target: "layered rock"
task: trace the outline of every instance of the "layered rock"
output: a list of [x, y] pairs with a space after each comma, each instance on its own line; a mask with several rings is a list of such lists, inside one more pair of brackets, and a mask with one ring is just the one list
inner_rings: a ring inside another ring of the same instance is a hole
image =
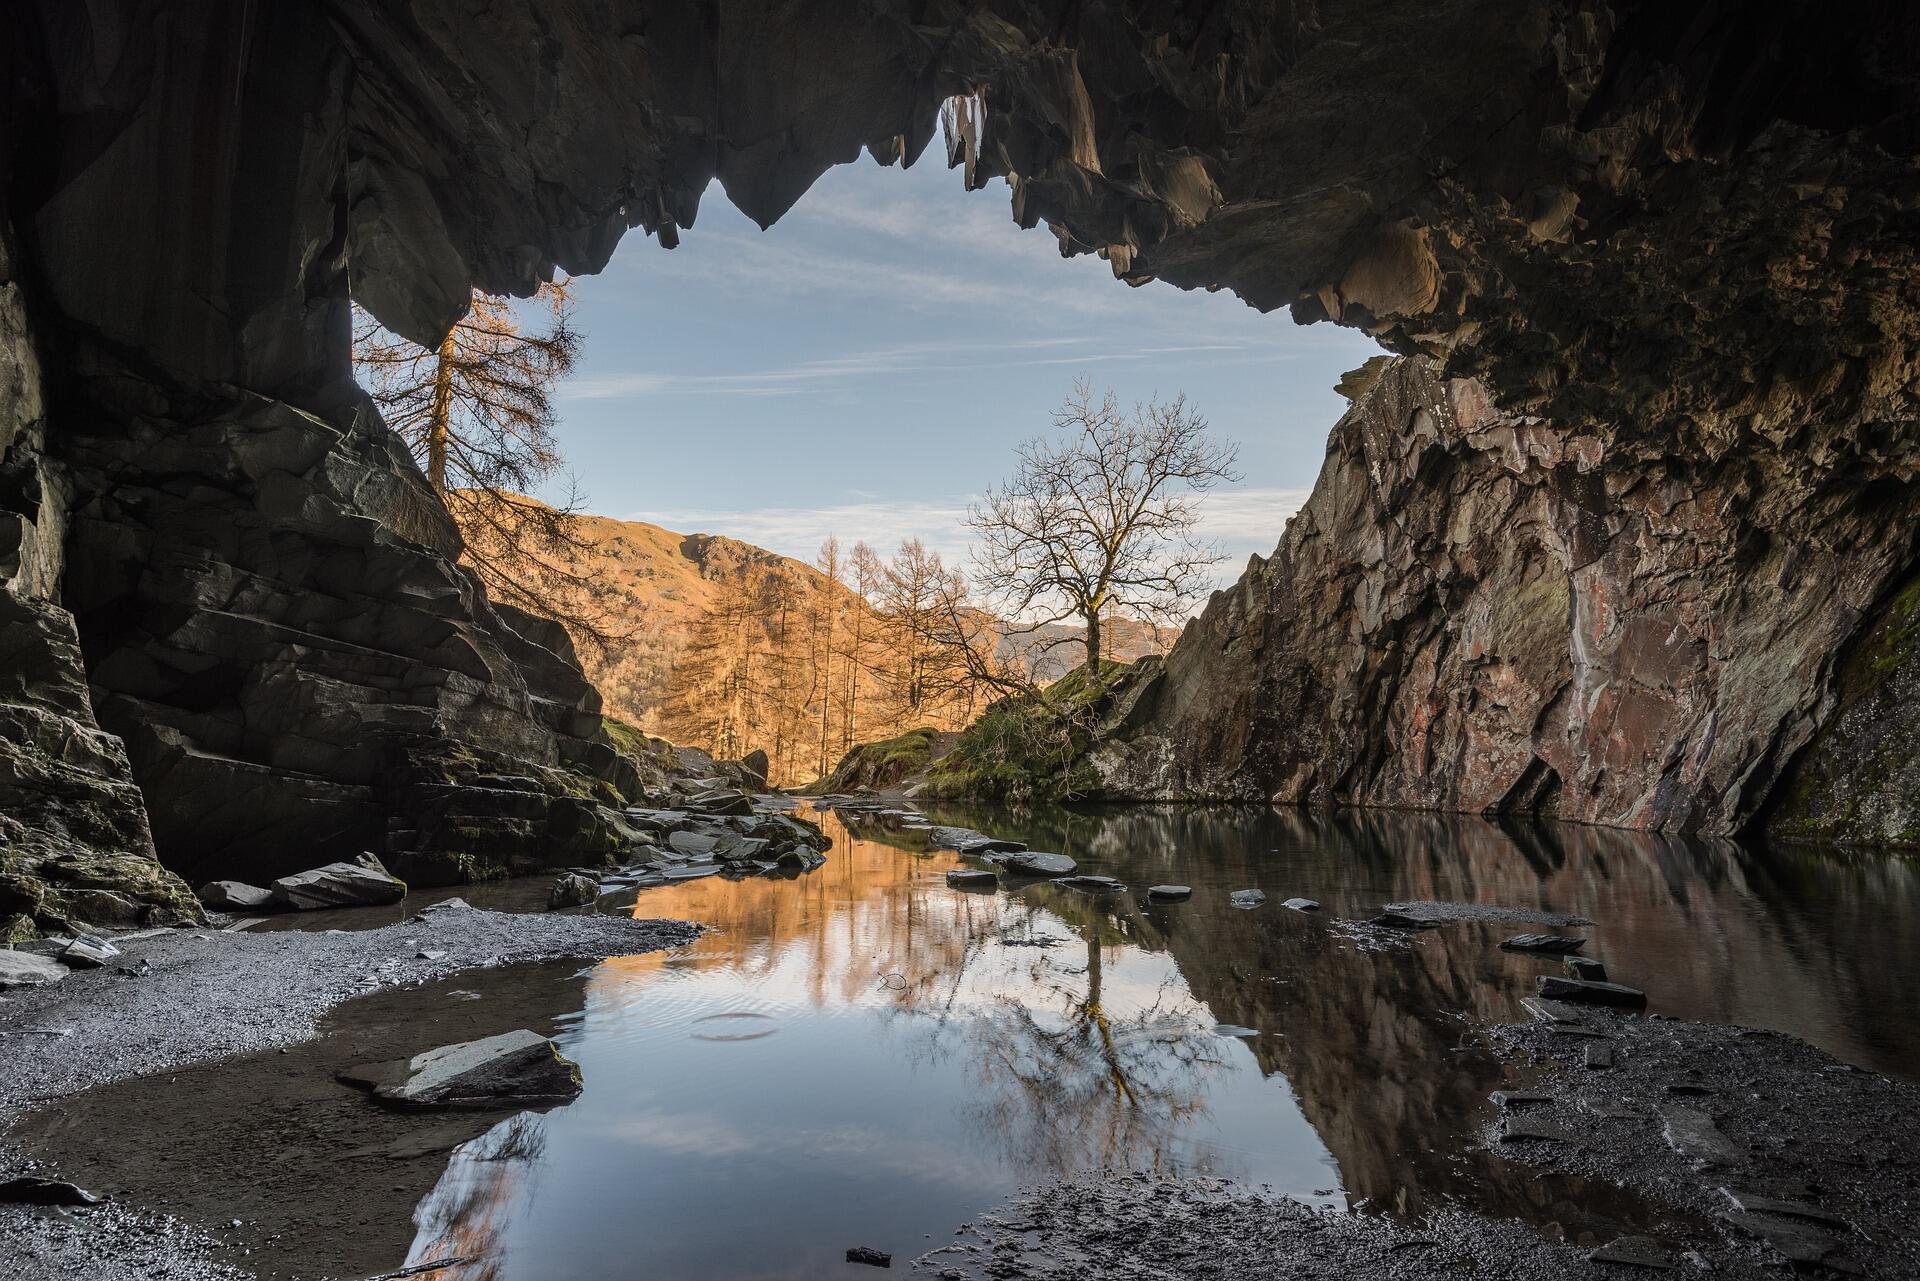
[[72, 616], [59, 604], [70, 491], [66, 477], [45, 454], [45, 405], [42, 369], [24, 288], [14, 274], [11, 237], [0, 223], [0, 943], [82, 927], [189, 922], [201, 915], [185, 885], [157, 863], [144, 809], [122, 742], [97, 724]]
[[[1496, 410], [1477, 381], [1441, 379], [1426, 360], [1380, 361], [1348, 385], [1355, 402], [1334, 430], [1323, 475], [1276, 552], [1211, 602], [1092, 758], [1114, 792], [1477, 811], [1536, 810], [1609, 825], [1736, 831], [1752, 820], [1781, 772], [1812, 736], [1837, 697], [1833, 659], [1909, 560], [1920, 512], [1909, 485], [1888, 485], [1878, 501], [1837, 502], [1834, 462], [1783, 452], [1710, 461], [1666, 457], [1597, 427], [1572, 431]], [[1850, 483], [1865, 488], [1877, 478], [1857, 465]]]

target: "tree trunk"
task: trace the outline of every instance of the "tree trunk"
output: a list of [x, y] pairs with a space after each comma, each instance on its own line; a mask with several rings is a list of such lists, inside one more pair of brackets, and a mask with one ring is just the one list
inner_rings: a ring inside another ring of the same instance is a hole
[[1096, 688], [1103, 684], [1102, 657], [1102, 641], [1100, 611], [1096, 608], [1085, 613], [1085, 646], [1086, 650], [1085, 669], [1089, 681]]
[[438, 351], [432, 407], [427, 427], [427, 478], [436, 492], [444, 495], [447, 487], [447, 467], [448, 441], [453, 393], [453, 369], [456, 353], [455, 328], [448, 332]]

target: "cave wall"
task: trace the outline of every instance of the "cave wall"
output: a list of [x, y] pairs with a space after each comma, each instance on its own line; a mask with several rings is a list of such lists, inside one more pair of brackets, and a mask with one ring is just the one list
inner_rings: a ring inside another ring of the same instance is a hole
[[[709, 182], [766, 225], [836, 162], [917, 160], [937, 136], [968, 187], [1004, 178], [1015, 220], [1108, 260], [1120, 281], [1231, 289], [1259, 308], [1360, 327], [1488, 403], [1400, 417], [1405, 440], [1339, 447], [1411, 472], [1395, 487], [1329, 463], [1347, 526], [1271, 564], [1316, 564], [1367, 590], [1345, 595], [1258, 569], [1229, 604], [1217, 604], [1127, 733], [1175, 757], [1142, 787], [1394, 803], [1527, 806], [1636, 825], [1737, 826], [1836, 707], [1831, 667], [1890, 578], [1910, 561], [1920, 189], [1920, 11], [1891, 1], [1659, 4], [1622, 0], [1241, 0], [1146, 3], [632, 0], [338, 0], [283, 6], [240, 0], [24, 0], [5, 46], [0, 190], [38, 313], [48, 412], [14, 465], [66, 477], [59, 576], [102, 725], [123, 737], [162, 855], [194, 870], [263, 870], [373, 841], [436, 875], [494, 870], [515, 841], [563, 852], [606, 836], [593, 806], [629, 783], [592, 725], [599, 707], [563, 645], [487, 602], [454, 564], [454, 536], [349, 377], [349, 296], [408, 337], [435, 343], [477, 286], [525, 295], [555, 271], [596, 272], [633, 228], [669, 247], [692, 228]], [[1397, 645], [1345, 692], [1308, 688], [1307, 674], [1371, 636]], [[1499, 518], [1527, 531], [1495, 547], [1447, 531]], [[1337, 618], [1275, 632], [1302, 594]]]
[[1170, 799], [1201, 797], [1479, 812], [1530, 811], [1614, 826], [1732, 832], [1746, 828], [1841, 697], [1837, 658], [1909, 564], [1920, 508], [1914, 488], [1785, 451], [1701, 461], [1638, 448], [1601, 426], [1574, 430], [1498, 410], [1475, 379], [1447, 379], [1419, 357], [1378, 360], [1348, 380], [1351, 408], [1334, 428], [1320, 480], [1273, 556], [1255, 563], [1190, 626], [1093, 760], [1114, 793]]

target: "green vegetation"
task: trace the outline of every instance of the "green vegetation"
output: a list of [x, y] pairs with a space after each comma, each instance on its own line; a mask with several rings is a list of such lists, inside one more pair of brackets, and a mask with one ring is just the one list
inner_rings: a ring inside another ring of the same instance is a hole
[[849, 792], [864, 789], [879, 789], [900, 783], [928, 767], [933, 762], [937, 749], [953, 735], [930, 726], [924, 726], [885, 740], [857, 745], [844, 756], [831, 774], [806, 790], [828, 793]]
[[1024, 803], [1084, 799], [1098, 794], [1100, 778], [1083, 758], [1093, 742], [1095, 726], [1109, 702], [1129, 684], [1137, 669], [1130, 665], [1105, 660], [1098, 683], [1081, 666], [1038, 693], [1013, 695], [993, 704], [980, 719], [963, 732], [957, 746], [929, 770], [918, 794], [939, 798], [982, 798]]

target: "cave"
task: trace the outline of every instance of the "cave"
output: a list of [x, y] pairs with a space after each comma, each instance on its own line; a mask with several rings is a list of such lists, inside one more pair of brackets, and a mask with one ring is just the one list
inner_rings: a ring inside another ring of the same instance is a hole
[[[419, 879], [461, 879], [456, 832], [538, 842], [561, 867], [591, 854], [629, 778], [563, 632], [487, 597], [459, 567], [457, 533], [350, 373], [349, 299], [414, 341], [436, 344], [477, 289], [525, 297], [556, 272], [593, 274], [629, 233], [675, 246], [711, 185], [766, 227], [834, 164], [948, 164], [970, 189], [1004, 178], [1016, 223], [1110, 264], [1116, 286], [1230, 290], [1275, 320], [1359, 327], [1391, 353], [1352, 375], [1320, 485], [1275, 552], [1209, 606], [1092, 755], [1111, 796], [1489, 812], [1533, 809], [1611, 827], [1897, 844], [1917, 839], [1913, 716], [1920, 210], [1920, 12], [1898, 3], [1450, 0], [1446, 3], [687, 3], [203, 0], [24, 1], [9, 12], [0, 183], [0, 654], [0, 920], [180, 921], [199, 912], [178, 876], [267, 878], [371, 849]], [[590, 786], [497, 786], [562, 773]]]

